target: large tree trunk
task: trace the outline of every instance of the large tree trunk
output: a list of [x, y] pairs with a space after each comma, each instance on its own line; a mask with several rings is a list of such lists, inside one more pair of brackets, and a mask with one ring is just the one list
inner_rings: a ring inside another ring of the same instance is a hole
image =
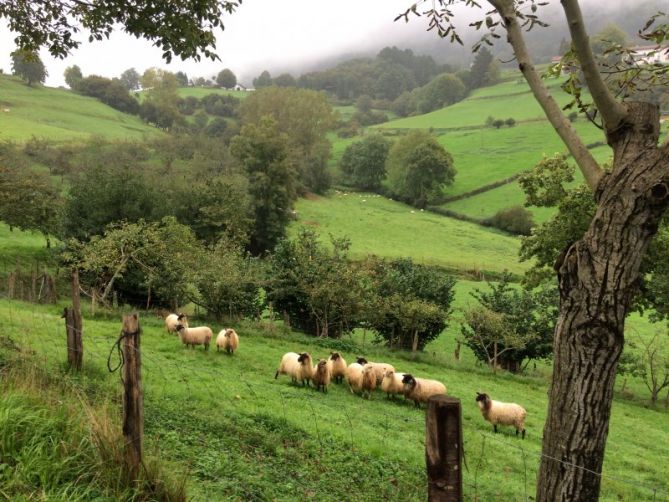
[[537, 501], [594, 501], [599, 497], [601, 472], [608, 429], [616, 370], [624, 339], [624, 322], [638, 285], [640, 263], [655, 233], [668, 201], [669, 168], [666, 149], [658, 149], [659, 115], [657, 107], [646, 103], [629, 103], [629, 121], [607, 138], [614, 151], [613, 171], [601, 180], [596, 194], [598, 208], [588, 230], [582, 239], [571, 245], [556, 263], [560, 293], [560, 311], [555, 333], [553, 378], [550, 391], [548, 415], [544, 430], [543, 453], [537, 488]]

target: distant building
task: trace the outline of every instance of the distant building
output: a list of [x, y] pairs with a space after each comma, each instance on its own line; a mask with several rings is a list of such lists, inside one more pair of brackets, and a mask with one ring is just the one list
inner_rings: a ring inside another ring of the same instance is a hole
[[649, 45], [645, 46], [636, 46], [630, 48], [634, 62], [641, 64], [645, 64], [649, 65], [654, 64], [660, 64], [664, 65], [669, 64], [669, 46], [659, 47], [656, 45]]
[[[564, 75], [572, 73], [578, 70], [577, 69], [574, 65], [568, 63], [564, 63], [561, 69], [561, 75]], [[555, 65], [561, 63], [562, 59], [562, 56], [553, 56], [551, 59], [551, 65]]]

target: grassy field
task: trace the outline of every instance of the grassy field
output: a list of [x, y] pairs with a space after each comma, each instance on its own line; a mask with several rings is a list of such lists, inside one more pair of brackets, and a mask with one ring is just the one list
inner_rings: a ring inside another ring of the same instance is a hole
[[387, 257], [412, 256], [417, 262], [438, 264], [453, 270], [501, 272], [506, 269], [514, 273], [521, 273], [527, 267], [518, 263], [517, 258], [519, 239], [473, 224], [413, 209], [406, 205], [372, 194], [350, 193], [346, 195], [342, 192], [326, 198], [315, 197], [308, 199], [300, 199], [297, 204], [298, 220], [291, 225], [290, 233], [294, 235], [300, 225], [312, 227], [326, 239], [329, 234], [339, 237], [346, 236], [352, 240], [351, 252], [355, 258], [371, 254]]
[[[425, 500], [424, 445], [424, 412], [400, 401], [392, 402], [377, 392], [369, 402], [351, 394], [344, 386], [331, 385], [328, 395], [292, 385], [284, 375], [275, 381], [272, 375], [283, 352], [308, 350], [316, 357], [324, 357], [333, 349], [340, 350], [348, 361], [363, 353], [371, 359], [386, 361], [403, 371], [444, 381], [450, 394], [462, 398], [464, 439], [468, 468], [463, 474], [467, 499], [520, 501], [533, 494], [545, 415], [548, 380], [541, 369], [520, 377], [504, 373], [495, 375], [464, 360], [455, 361], [450, 354], [435, 350], [416, 359], [368, 345], [364, 350], [348, 341], [320, 340], [255, 325], [236, 326], [241, 338], [239, 353], [232, 357], [210, 351], [184, 349], [176, 337], [165, 334], [161, 319], [142, 314], [142, 381], [145, 393], [145, 449], [187, 474], [186, 487], [190, 500], [301, 500], [313, 497], [324, 500], [378, 499], [404, 501]], [[617, 394], [614, 404], [605, 463], [601, 500], [652, 500], [651, 486], [665, 493], [669, 490], [663, 458], [669, 414]], [[53, 375], [61, 374], [65, 354], [61, 308], [0, 300], [0, 315], [12, 339]], [[61, 376], [99, 399], [117, 402], [121, 387], [117, 375], [107, 372], [107, 359], [120, 327], [119, 315], [105, 314], [92, 319], [84, 308], [85, 372], [81, 377]], [[527, 440], [517, 439], [509, 428], [494, 436], [474, 403], [475, 392], [483, 390], [498, 399], [518, 401], [528, 409]], [[4, 343], [0, 354], [10, 351]], [[223, 327], [214, 322], [215, 331]]]
[[187, 87], [182, 87], [178, 89], [178, 93], [181, 98], [192, 96], [200, 99], [210, 94], [216, 94], [229, 95], [241, 99], [248, 97], [250, 93], [249, 91], [239, 91], [217, 88]]
[[100, 136], [110, 139], [140, 139], [164, 134], [160, 130], [146, 124], [137, 117], [117, 111], [93, 98], [82, 96], [67, 90], [39, 86], [29, 87], [16, 77], [0, 75], [0, 140], [24, 141], [34, 136], [54, 140], [87, 139], [92, 136]]

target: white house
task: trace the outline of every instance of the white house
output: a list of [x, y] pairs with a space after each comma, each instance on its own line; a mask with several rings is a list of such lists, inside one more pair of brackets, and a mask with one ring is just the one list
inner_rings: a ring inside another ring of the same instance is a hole
[[656, 45], [648, 45], [646, 46], [638, 46], [630, 48], [634, 61], [643, 64], [669, 64], [669, 46], [659, 47]]

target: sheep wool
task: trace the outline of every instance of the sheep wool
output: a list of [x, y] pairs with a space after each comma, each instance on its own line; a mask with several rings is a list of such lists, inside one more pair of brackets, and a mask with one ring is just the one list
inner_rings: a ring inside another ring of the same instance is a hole
[[290, 375], [292, 383], [296, 383], [301, 376], [301, 365], [298, 361], [300, 355], [294, 352], [289, 352], [283, 355], [278, 368], [275, 374], [275, 378], [276, 380], [280, 374]]
[[331, 378], [337, 383], [341, 383], [346, 375], [347, 366], [346, 362], [342, 356], [337, 352], [331, 352], [330, 356], [327, 361], [331, 374]]
[[356, 362], [364, 366], [365, 365], [370, 365], [373, 369], [376, 379], [376, 386], [380, 385], [383, 379], [385, 372], [390, 370], [395, 372], [395, 369], [392, 365], [385, 363], [372, 362], [367, 360], [363, 357], [359, 357]]
[[371, 392], [377, 387], [377, 382], [375, 370], [374, 366], [370, 364], [366, 364], [363, 368], [362, 379], [362, 390], [363, 398], [366, 393], [367, 399], [371, 399]]
[[476, 401], [485, 420], [493, 424], [493, 429], [496, 434], [498, 425], [514, 426], [516, 430], [516, 437], [520, 431], [522, 433], [522, 438], [525, 439], [525, 430], [524, 423], [527, 413], [523, 407], [515, 403], [508, 403], [492, 400], [487, 393], [477, 393]]
[[233, 354], [237, 349], [239, 345], [239, 338], [235, 330], [230, 328], [225, 328], [219, 332], [216, 341], [217, 351], [223, 349], [229, 354]]
[[314, 366], [312, 378], [317, 391], [322, 389], [324, 393], [327, 393], [327, 388], [330, 383], [331, 379], [331, 373], [329, 365], [327, 360], [321, 359], [315, 367]]
[[182, 343], [193, 348], [197, 345], [203, 345], [205, 350], [209, 350], [209, 347], [213, 334], [212, 330], [206, 326], [190, 328], [181, 324], [177, 324], [177, 331], [181, 339]]
[[346, 379], [350, 389], [351, 393], [362, 392], [363, 367], [360, 363], [352, 363], [347, 367], [346, 374]]
[[312, 358], [310, 354], [306, 352], [304, 352], [299, 355], [298, 360], [300, 364], [300, 376], [299, 380], [301, 381], [303, 385], [309, 386], [313, 376]]
[[381, 390], [386, 393], [388, 398], [390, 398], [396, 394], [404, 394], [404, 386], [402, 382], [403, 376], [404, 378], [404, 373], [396, 372], [393, 370], [387, 370], [381, 383]]
[[446, 394], [447, 390], [445, 385], [438, 381], [413, 377], [412, 375], [407, 373], [403, 377], [402, 382], [404, 386], [404, 393], [406, 398], [414, 401], [416, 406], [420, 406], [420, 402], [427, 402], [431, 396], [441, 394]]
[[173, 333], [178, 336], [177, 325], [181, 324], [186, 327], [188, 327], [188, 324], [186, 315], [182, 313], [174, 314], [176, 313], [170, 313], [165, 318], [165, 328], [168, 333]]

